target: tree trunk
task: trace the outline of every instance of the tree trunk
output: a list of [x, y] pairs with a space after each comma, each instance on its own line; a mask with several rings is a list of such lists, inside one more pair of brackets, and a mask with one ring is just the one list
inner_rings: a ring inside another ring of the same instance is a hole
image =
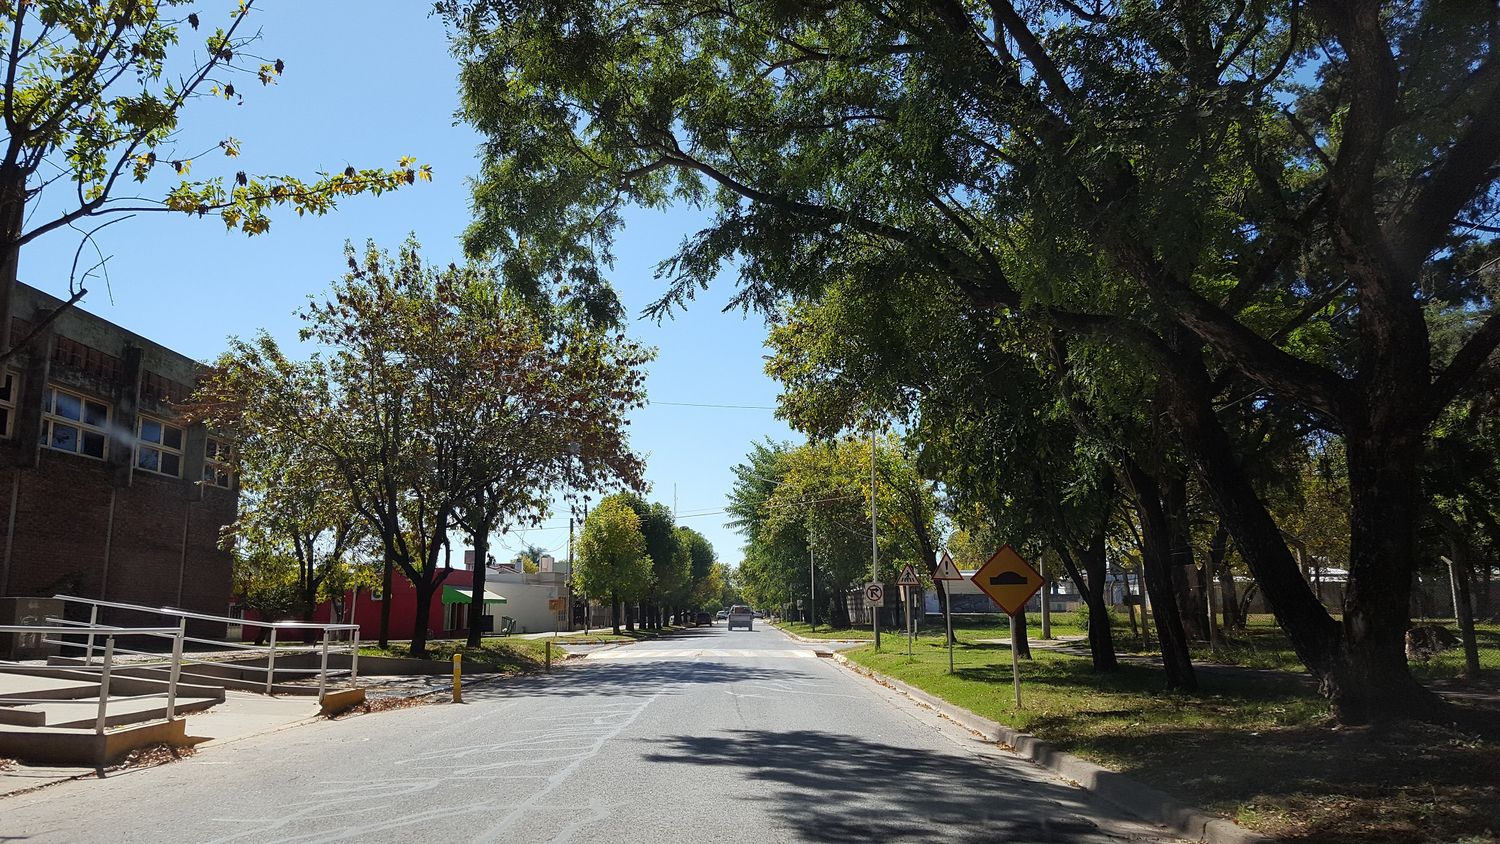
[[381, 649], [388, 649], [389, 645], [390, 610], [392, 599], [393, 575], [393, 561], [389, 552], [384, 556], [382, 578], [382, 598], [380, 610], [379, 631], [379, 645]]
[[1239, 610], [1235, 584], [1228, 564], [1229, 556], [1229, 533], [1221, 519], [1210, 542], [1209, 554], [1217, 577], [1220, 593], [1220, 604], [1223, 617], [1223, 626], [1226, 630], [1244, 628], [1244, 620]]
[[1453, 557], [1448, 562], [1457, 625], [1460, 631], [1465, 657], [1465, 677], [1471, 681], [1480, 678], [1480, 665], [1474, 626], [1470, 589], [1470, 578], [1471, 560], [1467, 538], [1450, 536], [1450, 547]]
[[481, 514], [473, 517], [485, 523], [476, 526], [472, 540], [474, 555], [468, 627], [466, 643], [469, 648], [478, 648], [481, 644], [481, 634], [480, 620], [485, 611], [484, 595], [486, 583], [489, 525]]
[[842, 630], [852, 628], [852, 623], [848, 611], [847, 601], [842, 593], [834, 593], [829, 596], [829, 608], [828, 619], [831, 627]]
[[1420, 433], [1398, 438], [1373, 436], [1357, 431], [1346, 437], [1351, 503], [1350, 571], [1342, 625], [1342, 644], [1326, 686], [1338, 718], [1347, 723], [1363, 723], [1392, 716], [1430, 717], [1439, 709], [1440, 700], [1412, 677], [1405, 657], [1405, 632], [1408, 628], [1420, 475], [1418, 467], [1423, 444]]
[[1172, 585], [1169, 569], [1171, 554], [1170, 526], [1162, 501], [1160, 483], [1128, 456], [1123, 462], [1127, 483], [1133, 494], [1142, 532], [1142, 554], [1145, 586], [1151, 603], [1169, 690], [1196, 691], [1197, 685], [1186, 637]]
[[1033, 658], [1029, 645], [1025, 610], [1012, 616], [1011, 645], [1018, 658], [1029, 660]]
[[1173, 591], [1185, 632], [1191, 640], [1203, 642], [1210, 638], [1204, 593], [1193, 588], [1199, 575], [1191, 542], [1191, 527], [1189, 521], [1186, 478], [1178, 477], [1164, 484], [1164, 502], [1171, 538], [1171, 564], [1169, 568]]
[[621, 619], [620, 602], [617, 594], [612, 592], [610, 605], [611, 609], [611, 622], [613, 629], [613, 634], [617, 636], [621, 634]]
[[419, 577], [411, 580], [416, 596], [416, 603], [410, 649], [410, 657], [417, 659], [427, 659], [427, 642], [429, 635], [428, 629], [431, 612], [431, 601], [437, 587], [433, 580], [431, 568], [420, 573]]
[[1346, 431], [1350, 494], [1350, 574], [1342, 624], [1333, 620], [1300, 572], [1281, 534], [1249, 480], [1210, 404], [1212, 388], [1199, 360], [1172, 372], [1169, 406], [1183, 440], [1255, 580], [1302, 662], [1317, 678], [1337, 717], [1346, 723], [1363, 723], [1389, 716], [1432, 716], [1440, 701], [1413, 679], [1405, 661], [1404, 634], [1408, 624], [1422, 432], [1398, 436], [1355, 430]]

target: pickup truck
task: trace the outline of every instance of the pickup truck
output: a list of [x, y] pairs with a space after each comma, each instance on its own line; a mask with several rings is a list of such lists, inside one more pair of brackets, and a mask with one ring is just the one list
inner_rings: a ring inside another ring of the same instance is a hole
[[751, 610], [748, 606], [740, 605], [734, 605], [729, 609], [727, 619], [727, 629], [732, 630], [737, 626], [741, 626], [748, 630], [753, 630], [754, 616]]

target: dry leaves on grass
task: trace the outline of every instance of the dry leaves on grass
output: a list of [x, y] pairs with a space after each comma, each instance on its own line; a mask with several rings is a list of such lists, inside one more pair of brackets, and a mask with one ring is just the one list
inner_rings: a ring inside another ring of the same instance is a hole
[[176, 747], [164, 743], [160, 743], [131, 750], [119, 763], [108, 767], [106, 771], [114, 771], [135, 768], [151, 767], [194, 756], [197, 750], [193, 747]]
[[18, 764], [17, 760], [5, 758], [0, 758], [0, 771], [5, 771], [14, 770]]

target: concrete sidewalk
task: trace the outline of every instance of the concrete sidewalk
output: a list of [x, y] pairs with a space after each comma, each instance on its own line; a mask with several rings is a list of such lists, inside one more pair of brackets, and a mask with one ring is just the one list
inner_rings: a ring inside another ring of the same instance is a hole
[[[187, 714], [187, 735], [203, 739], [197, 746], [202, 747], [226, 744], [246, 738], [309, 723], [319, 719], [319, 707], [315, 697], [289, 697], [269, 698], [258, 694], [228, 690], [225, 701], [206, 711]], [[93, 768], [14, 765], [0, 768], [0, 798], [77, 778], [99, 775], [99, 771]]]

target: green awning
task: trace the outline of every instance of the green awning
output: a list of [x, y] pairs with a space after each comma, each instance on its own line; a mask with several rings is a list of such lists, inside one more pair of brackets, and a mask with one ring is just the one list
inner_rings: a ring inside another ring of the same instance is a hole
[[[472, 601], [472, 588], [464, 588], [444, 585], [443, 590], [442, 603], [446, 605], [451, 604], [466, 604]], [[483, 601], [486, 605], [491, 604], [507, 604], [507, 598], [486, 589], [483, 594]]]

